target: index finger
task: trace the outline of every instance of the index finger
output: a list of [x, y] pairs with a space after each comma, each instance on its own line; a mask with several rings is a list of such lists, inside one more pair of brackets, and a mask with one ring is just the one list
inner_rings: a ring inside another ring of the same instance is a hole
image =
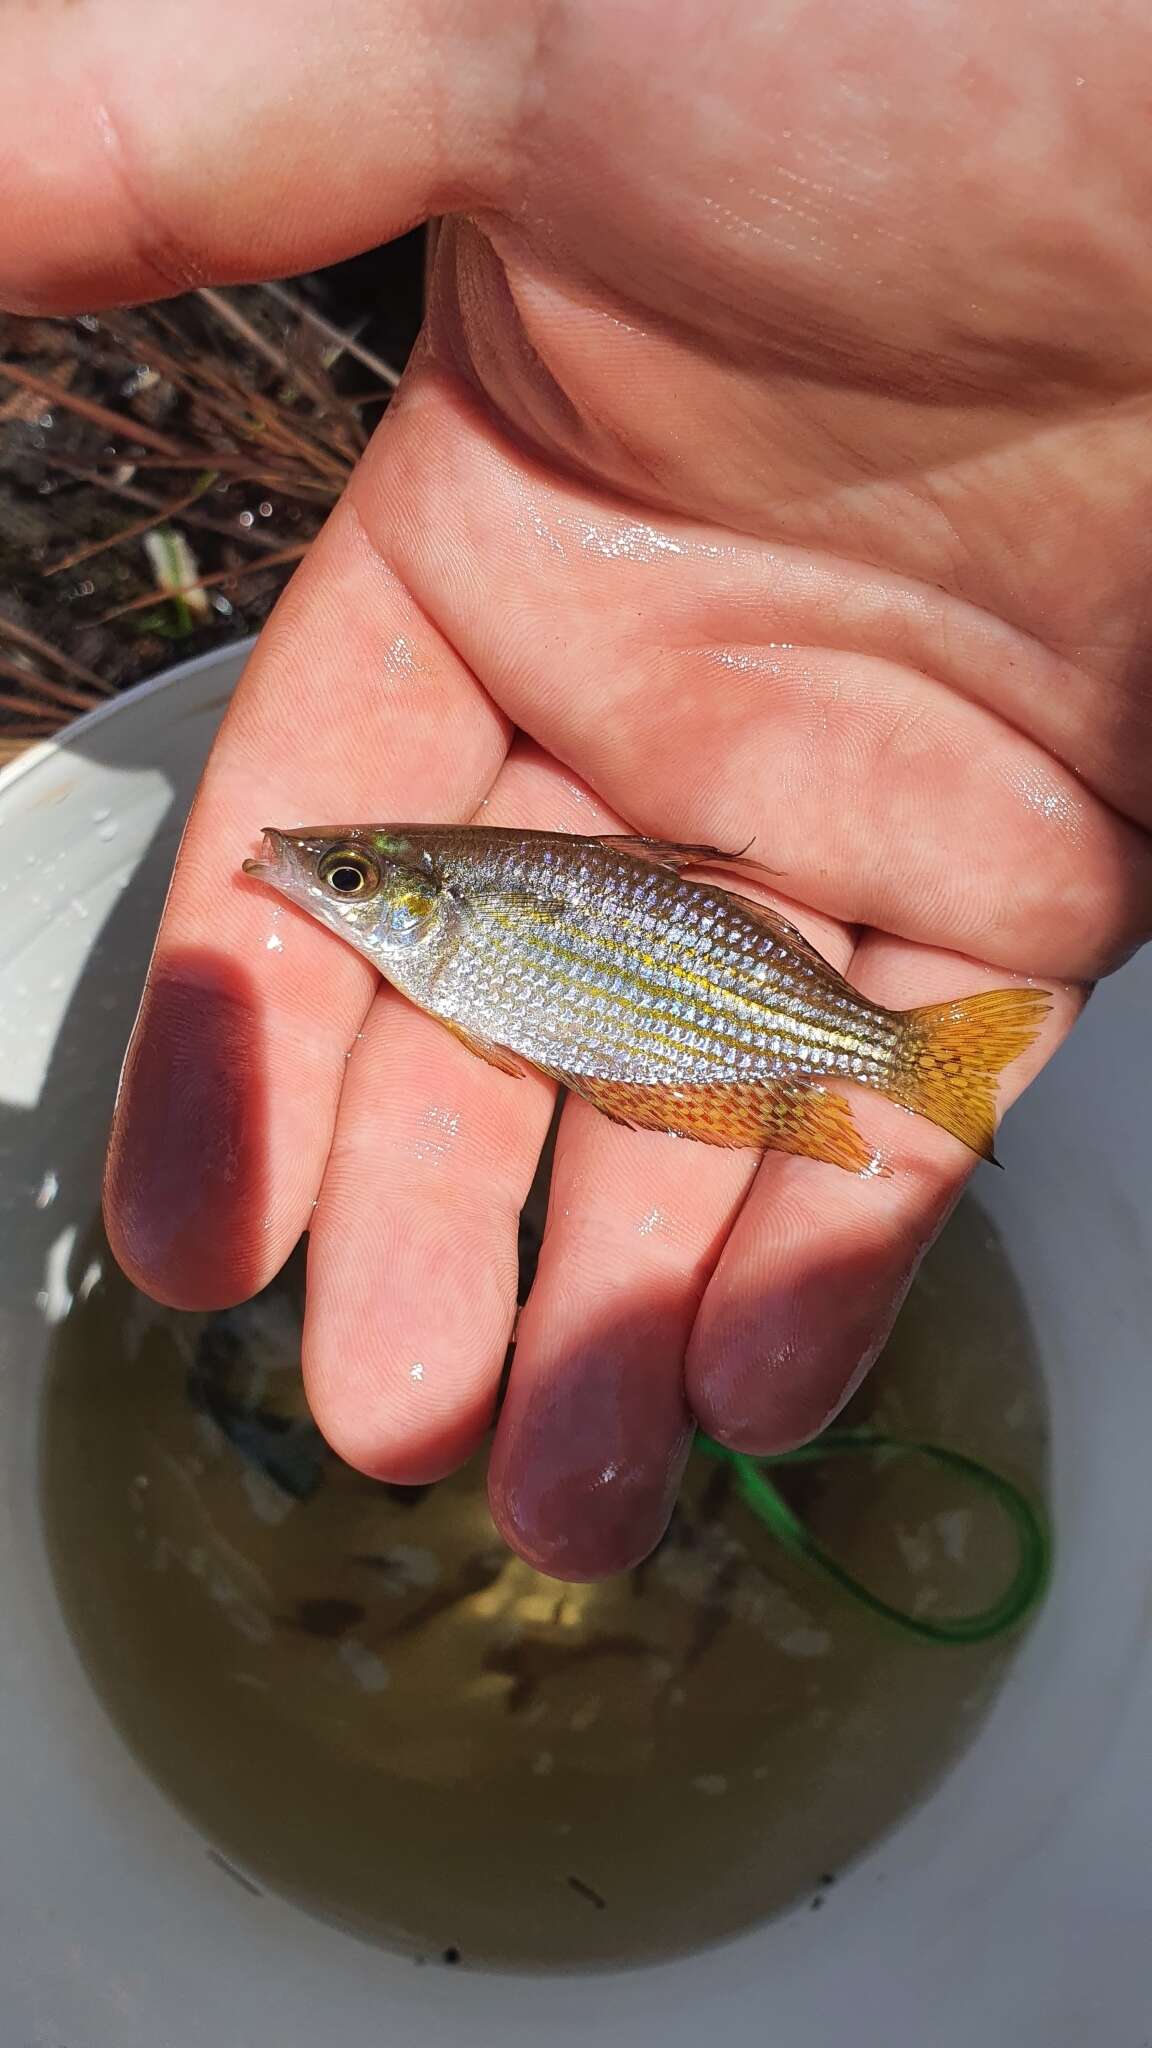
[[343, 821], [417, 815], [465, 817], [491, 784], [506, 750], [508, 727], [472, 674], [423, 615], [378, 549], [356, 507], [362, 495], [373, 520], [387, 502], [387, 485], [362, 494], [363, 474], [380, 467], [386, 427], [266, 627], [217, 740], [189, 821], [125, 1066], [109, 1154], [104, 1208], [112, 1250], [141, 1289], [177, 1307], [216, 1307], [248, 1297], [273, 1277], [307, 1223], [331, 1139], [346, 1057], [378, 981], [367, 962], [238, 872], [262, 825], [328, 817]]

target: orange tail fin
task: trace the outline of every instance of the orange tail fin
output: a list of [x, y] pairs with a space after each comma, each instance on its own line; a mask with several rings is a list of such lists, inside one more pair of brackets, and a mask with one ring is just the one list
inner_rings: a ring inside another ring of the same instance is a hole
[[952, 1002], [902, 1013], [905, 1029], [901, 1054], [891, 1084], [883, 1090], [891, 1099], [945, 1129], [981, 1156], [993, 1160], [997, 1083], [1003, 1070], [1033, 1043], [1052, 1002], [1049, 991], [1024, 985], [981, 993]]

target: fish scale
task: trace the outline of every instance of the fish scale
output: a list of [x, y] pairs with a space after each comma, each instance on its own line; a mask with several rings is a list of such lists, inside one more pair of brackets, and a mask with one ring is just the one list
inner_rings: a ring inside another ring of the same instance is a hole
[[265, 858], [244, 865], [366, 954], [395, 986], [489, 1062], [515, 1073], [530, 1065], [553, 1077], [618, 1121], [718, 1144], [770, 1147], [818, 1158], [855, 1171], [877, 1171], [877, 1158], [855, 1127], [850, 1105], [829, 1083], [858, 1083], [937, 1123], [979, 1153], [991, 1156], [998, 1075], [1031, 1043], [1050, 1002], [1048, 992], [1024, 983], [909, 1012], [889, 1011], [864, 998], [780, 915], [686, 869], [754, 870], [742, 857], [623, 835], [597, 837], [474, 827], [364, 825], [265, 832]]
[[[635, 863], [606, 852], [599, 872], [582, 863], [567, 885], [564, 916], [507, 915], [496, 896], [478, 895], [465, 937], [435, 989], [441, 1014], [466, 1025], [482, 1012], [488, 1034], [538, 1065], [567, 1067], [577, 1047], [581, 1071], [596, 1078], [701, 1085], [729, 1079], [736, 1063], [746, 1075], [757, 1071], [756, 1053], [767, 1076], [817, 1071], [882, 1081], [893, 1033], [862, 998], [853, 1006], [855, 1030], [830, 1027], [811, 1014], [819, 995], [820, 976], [802, 957], [794, 959], [732, 895], [672, 876], [655, 875], [635, 897]], [[503, 878], [505, 887], [533, 889], [553, 871], [541, 860], [538, 876], [518, 857]], [[537, 988], [541, 1001], [526, 1014], [523, 1005], [525, 986]], [[693, 933], [705, 925], [710, 951], [701, 958]]]

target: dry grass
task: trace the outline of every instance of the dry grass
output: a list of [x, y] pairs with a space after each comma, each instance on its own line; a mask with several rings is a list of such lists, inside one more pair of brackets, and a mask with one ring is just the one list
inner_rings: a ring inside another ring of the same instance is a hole
[[339, 495], [398, 379], [398, 370], [286, 286], [270, 285], [226, 292], [206, 290], [160, 308], [74, 320], [7, 320], [0, 329], [0, 572], [9, 588], [0, 595], [0, 761], [44, 737], [147, 669], [258, 625]]

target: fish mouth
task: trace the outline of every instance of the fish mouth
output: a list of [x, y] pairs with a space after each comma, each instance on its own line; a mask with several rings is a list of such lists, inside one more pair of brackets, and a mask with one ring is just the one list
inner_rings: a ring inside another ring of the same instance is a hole
[[260, 879], [274, 879], [280, 872], [286, 849], [284, 836], [277, 828], [267, 827], [262, 829], [261, 857], [245, 859], [242, 864], [242, 871], [247, 875]]

